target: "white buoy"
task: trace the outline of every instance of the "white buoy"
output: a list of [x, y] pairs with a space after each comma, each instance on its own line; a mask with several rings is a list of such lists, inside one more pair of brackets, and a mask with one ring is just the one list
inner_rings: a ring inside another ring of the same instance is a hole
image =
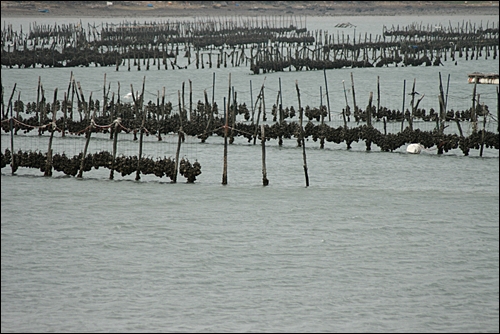
[[420, 144], [416, 143], [413, 143], [407, 146], [409, 147], [406, 148], [406, 152], [413, 154], [417, 154], [421, 153], [422, 147], [424, 147]]

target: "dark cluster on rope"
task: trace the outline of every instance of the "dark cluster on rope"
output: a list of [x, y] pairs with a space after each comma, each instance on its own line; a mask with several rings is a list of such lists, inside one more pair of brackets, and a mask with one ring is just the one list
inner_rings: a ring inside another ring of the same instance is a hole
[[[102, 151], [94, 154], [87, 154], [83, 162], [83, 171], [86, 172], [102, 167], [114, 170], [119, 173], [124, 177], [138, 171], [137, 170], [138, 163], [140, 173], [147, 175], [154, 175], [160, 178], [165, 176], [175, 181], [175, 161], [170, 158], [158, 158], [154, 160], [150, 158], [142, 158], [139, 165], [138, 156], [119, 156], [115, 158], [114, 163], [112, 154], [106, 151]], [[33, 168], [45, 173], [47, 166], [47, 154], [37, 151], [26, 151], [18, 150], [16, 154], [12, 154], [9, 149], [6, 149], [4, 154], [0, 151], [1, 162], [0, 166], [3, 168], [13, 163], [13, 173], [20, 167]], [[54, 154], [52, 157], [52, 167], [57, 171], [69, 176], [76, 176], [80, 170], [83, 153], [70, 157], [63, 153], [61, 154]], [[186, 157], [180, 160], [179, 170], [180, 174], [186, 178], [188, 183], [194, 183], [197, 176], [201, 174], [201, 164], [196, 160], [192, 165]]]

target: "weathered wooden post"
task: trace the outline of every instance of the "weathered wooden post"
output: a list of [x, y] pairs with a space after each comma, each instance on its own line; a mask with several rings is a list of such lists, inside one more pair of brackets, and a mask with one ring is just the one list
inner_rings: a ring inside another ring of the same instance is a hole
[[114, 121], [113, 132], [113, 154], [110, 173], [109, 179], [112, 180], [114, 179], [114, 174], [116, 157], [117, 149], [118, 128], [120, 126], [121, 118], [119, 117]]
[[481, 139], [480, 153], [480, 157], [482, 157], [483, 153], [484, 142], [486, 129], [486, 117], [488, 112], [487, 111], [483, 103], [482, 109], [483, 115], [483, 127]]
[[137, 181], [140, 180], [140, 165], [142, 158], [142, 149], [144, 130], [145, 118], [145, 114], [146, 114], [143, 106], [144, 98], [145, 79], [146, 77], [144, 76], [141, 96], [139, 100], [141, 113], [142, 113], [142, 119], [140, 131], [139, 148], [139, 153], [137, 165], [136, 174], [135, 180]]
[[228, 126], [228, 111], [226, 105], [226, 99], [224, 96], [224, 112], [225, 116], [224, 137], [224, 145], [223, 166], [223, 172], [222, 183], [223, 185], [227, 185], [227, 150], [228, 142], [227, 138]]
[[[253, 138], [254, 138], [253, 144], [255, 145], [256, 143], [256, 141], [260, 116], [262, 109], [263, 93], [266, 77], [265, 77], [258, 96], [255, 105], [255, 107], [257, 103], [260, 102], [259, 109], [255, 126], [254, 134]], [[252, 118], [252, 123], [253, 121], [253, 116]]]
[[497, 85], [496, 89], [497, 95], [497, 132], [499, 132], [500, 133], [500, 115], [500, 101], [499, 88]]
[[267, 186], [269, 184], [269, 180], [267, 179], [266, 162], [265, 143], [266, 140], [265, 135], [265, 128], [263, 124], [261, 126], [261, 131], [262, 151], [262, 164], [263, 182], [263, 186]]
[[252, 124], [254, 121], [254, 112], [253, 97], [252, 86], [252, 82], [250, 79], [250, 96], [251, 102], [250, 102], [252, 110], [251, 119]]
[[354, 108], [354, 112], [355, 118], [359, 117], [359, 111], [358, 107], [356, 103], [355, 94], [354, 81], [353, 77], [353, 73], [351, 71], [350, 76], [351, 76], [352, 90], [353, 100]]
[[347, 130], [347, 123], [346, 116], [349, 111], [349, 107], [348, 103], [346, 90], [345, 88], [345, 84], [344, 80], [342, 80], [344, 93], [346, 104], [346, 106], [344, 110], [343, 111], [343, 117], [344, 125], [344, 129]]
[[13, 109], [11, 103], [11, 101], [17, 85], [15, 82], [14, 87], [11, 96], [9, 100], [8, 109], [10, 108], [10, 122], [9, 120], [10, 126], [10, 131], [11, 151], [11, 160], [12, 158], [11, 165], [11, 174], [14, 175], [14, 174], [17, 169], [15, 162], [14, 142], [13, 138], [14, 130]]
[[405, 112], [405, 96], [406, 80], [404, 80], [403, 87], [403, 101], [402, 110], [403, 118], [401, 124], [401, 132], [403, 132], [404, 125], [404, 121], [405, 117], [404, 118]]
[[327, 102], [328, 112], [328, 121], [331, 121], [330, 105], [329, 98], [328, 88], [327, 81], [326, 73], [326, 69], [324, 69], [324, 76], [325, 86]]
[[303, 111], [301, 107], [300, 94], [299, 88], [298, 86], [298, 82], [296, 79], [296, 87], [298, 98], [299, 112], [300, 128], [300, 132], [299, 137], [301, 144], [303, 152], [303, 165], [305, 176], [306, 183], [306, 187], [310, 186], [309, 185], [309, 182], [307, 164], [306, 158], [305, 143], [304, 137], [303, 122]]
[[178, 98], [180, 121], [180, 127], [178, 133], [178, 143], [176, 153], [175, 164], [174, 173], [174, 177], [172, 181], [172, 183], [176, 183], [177, 179], [178, 170], [179, 162], [179, 158], [180, 154], [181, 144], [183, 140], [183, 111], [181, 107], [181, 101], [180, 92], [178, 89]]
[[234, 106], [231, 110], [231, 126], [230, 139], [229, 143], [232, 144], [234, 141], [234, 131], [236, 123], [237, 107], [237, 92], [234, 91], [234, 86], [232, 87], [233, 95], [233, 106]]
[[[96, 112], [96, 109], [94, 109], [93, 115], [91, 119], [90, 118], [90, 123], [87, 129], [86, 135], [87, 137], [86, 143], [84, 149], [81, 160], [79, 174], [78, 172], [77, 178], [82, 178], [84, 166], [84, 162], [85, 160], [88, 147], [90, 141], [91, 135], [92, 130], [95, 123], [94, 121]], [[86, 103], [83, 103], [85, 114], [87, 111], [87, 107]], [[83, 99], [83, 94], [82, 97]]]
[[413, 131], [413, 119], [415, 110], [414, 105], [414, 100], [416, 92], [415, 91], [416, 78], [414, 78], [413, 86], [411, 96], [412, 94], [411, 103], [411, 113], [409, 116], [408, 120], [410, 131]]
[[477, 123], [476, 104], [476, 93], [477, 83], [478, 79], [476, 78], [473, 89], [472, 104], [471, 115], [472, 127], [473, 133], [476, 133], [477, 131]]
[[[372, 126], [371, 117], [372, 119], [372, 114], [371, 109], [372, 111], [372, 106], [373, 92], [370, 92], [369, 96], [369, 100], [366, 112], [367, 122], [367, 126], [371, 128]], [[367, 151], [371, 151], [371, 140], [369, 137], [366, 142], [366, 149]]]
[[56, 111], [57, 93], [58, 89], [56, 88], [54, 92], [54, 98], [52, 108], [52, 122], [50, 127], [51, 131], [48, 147], [44, 176], [52, 176], [52, 147], [51, 149], [54, 133], [56, 129]]
[[[280, 127], [283, 123], [284, 119], [283, 105], [282, 100], [281, 78], [279, 78], [279, 96], [280, 100], [279, 105], [279, 121]], [[281, 146], [283, 145], [283, 141], [282, 136], [280, 133], [278, 142], [280, 147]]]
[[193, 114], [192, 116], [193, 110], [193, 103], [192, 98], [193, 94], [192, 87], [192, 82], [193, 81], [189, 80], [190, 91], [189, 98], [189, 110], [190, 120], [193, 120]]

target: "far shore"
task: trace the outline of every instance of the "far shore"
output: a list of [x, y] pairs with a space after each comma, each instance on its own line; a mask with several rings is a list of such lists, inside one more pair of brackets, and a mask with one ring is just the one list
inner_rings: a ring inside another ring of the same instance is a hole
[[31, 17], [35, 18], [42, 17], [54, 18], [61, 17], [67, 17], [90, 18], [94, 17], [105, 18], [114, 18], [118, 17], [129, 18], [152, 17], [207, 17], [230, 16], [396, 16], [463, 15], [489, 15], [498, 17], [499, 13], [498, 1], [480, 1], [481, 4], [469, 5], [435, 1], [422, 2], [398, 1], [350, 2], [329, 2], [325, 1], [317, 2], [284, 2], [280, 5], [268, 5], [264, 3], [246, 2], [223, 6], [213, 5], [192, 5], [186, 2], [175, 2], [170, 5], [166, 2], [152, 1], [150, 7], [146, 1], [136, 1], [126, 5], [105, 5], [105, 3], [97, 5], [89, 5], [75, 4], [70, 1], [53, 2], [43, 1], [1, 1], [1, 18]]

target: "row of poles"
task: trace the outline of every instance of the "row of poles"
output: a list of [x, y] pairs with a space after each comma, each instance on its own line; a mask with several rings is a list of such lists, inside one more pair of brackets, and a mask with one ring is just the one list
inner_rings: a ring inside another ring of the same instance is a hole
[[[228, 131], [231, 130], [231, 135], [235, 127], [235, 117], [231, 117], [233, 124], [229, 126], [231, 103], [231, 95], [235, 98], [234, 89], [231, 85], [231, 74], [229, 74], [229, 85], [227, 101], [224, 97], [224, 113], [225, 117], [224, 134], [224, 158], [222, 184], [227, 185], [227, 171]], [[142, 147], [144, 130], [145, 114], [143, 109], [144, 101], [145, 78], [144, 76], [142, 90], [139, 96], [135, 96], [133, 87], [131, 84], [131, 92], [136, 115], [141, 115], [142, 119], [139, 142], [139, 157], [136, 174], [136, 180], [140, 180], [140, 166], [142, 155]], [[45, 176], [52, 176], [52, 146], [53, 136], [56, 129], [56, 107], [58, 89], [54, 90], [54, 100], [52, 106], [52, 122], [49, 124], [51, 128], [46, 161]], [[303, 110], [301, 103], [298, 81], [295, 83], [298, 99], [299, 117], [299, 131], [298, 144], [302, 147], [304, 172], [307, 186], [309, 186], [303, 124]], [[95, 124], [97, 109], [94, 109], [90, 124], [86, 131], [86, 141], [77, 178], [82, 177], [86, 155], [90, 140], [93, 127], [102, 127]], [[446, 109], [447, 97], [449, 85], [449, 77], [445, 96], [441, 76], [439, 72], [440, 88], [439, 98], [440, 106], [440, 114], [439, 133], [443, 133], [445, 127], [443, 114]], [[178, 131], [178, 143], [175, 161], [175, 176], [172, 182], [176, 182], [178, 168], [179, 154], [184, 135], [183, 130], [183, 109], [181, 105], [180, 91], [178, 91], [179, 101], [180, 127]], [[263, 186], [268, 184], [265, 160], [265, 144], [266, 140], [264, 126], [261, 126]], [[14, 152], [14, 132], [12, 98], [17, 84], [15, 84], [9, 101], [11, 137], [11, 151]], [[121, 121], [117, 118], [109, 127], [113, 126], [113, 166], [116, 156], [118, 129]], [[423, 96], [415, 103], [415, 79], [413, 83], [411, 105], [413, 114]], [[473, 88], [472, 110], [475, 110], [477, 81]], [[254, 142], [256, 138], [261, 107], [259, 111], [255, 127]], [[403, 89], [403, 110], [405, 106], [406, 83], [405, 79]], [[366, 111], [371, 111], [371, 105], [374, 93], [370, 92], [369, 105]], [[477, 118], [473, 117], [473, 132], [477, 132]], [[264, 82], [257, 103], [260, 99], [262, 104], [264, 98], [263, 93], [264, 87]], [[347, 128], [345, 110], [349, 108], [346, 104], [343, 114], [345, 128]], [[353, 98], [355, 102], [354, 81], [351, 72]], [[484, 114], [483, 131], [483, 142], [485, 132], [486, 114]], [[367, 117], [367, 125], [371, 127], [371, 117]], [[410, 129], [412, 130], [412, 117], [408, 119]], [[463, 136], [459, 122], [457, 122], [461, 137]], [[113, 168], [111, 168], [110, 179], [113, 179]], [[14, 173], [15, 167], [13, 161], [12, 166], [12, 173]], [[483, 145], [481, 145], [480, 157], [483, 153]], [[83, 94], [79, 85], [82, 100], [84, 100]], [[85, 115], [87, 113], [86, 106], [84, 102]], [[403, 121], [401, 125], [401, 132], [403, 129]], [[104, 86], [104, 94], [106, 97], [106, 91]], [[65, 93], [65, 102], [68, 97]], [[497, 117], [498, 115], [498, 102], [497, 104]]]

